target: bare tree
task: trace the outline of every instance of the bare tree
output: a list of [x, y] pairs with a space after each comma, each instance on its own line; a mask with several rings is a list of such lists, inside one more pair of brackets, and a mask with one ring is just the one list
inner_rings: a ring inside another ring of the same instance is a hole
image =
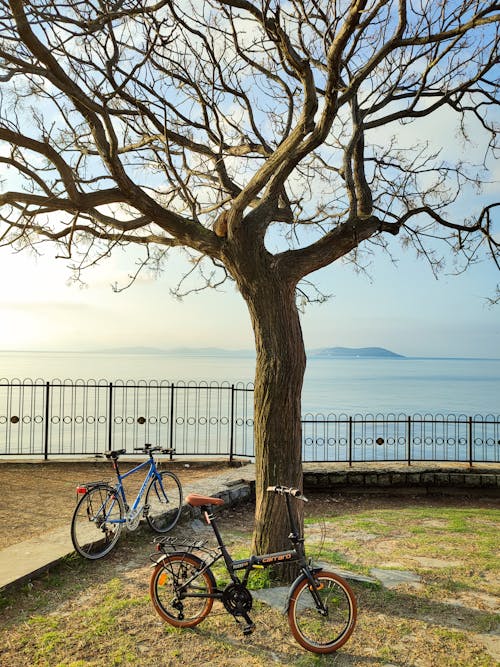
[[[313, 272], [343, 257], [358, 263], [359, 253], [388, 249], [390, 236], [397, 236], [439, 269], [443, 243], [450, 257], [462, 257], [464, 267], [487, 253], [498, 263], [498, 238], [493, 231], [495, 201], [457, 220], [454, 205], [466, 189], [487, 178], [487, 161], [495, 149], [494, 115], [497, 108], [499, 3], [480, 0], [292, 0], [282, 3], [271, 0], [74, 0], [32, 1], [0, 1], [0, 139], [5, 143], [0, 156], [5, 187], [0, 197], [0, 242], [24, 249], [46, 240], [58, 244], [60, 256], [71, 258], [77, 271], [109, 255], [113, 248], [134, 244], [145, 247], [144, 263], [161, 267], [170, 248], [183, 247], [203, 270], [202, 283], [210, 286], [230, 277], [249, 307], [257, 352], [255, 387], [255, 440], [257, 467], [257, 501], [254, 546], [263, 551], [283, 548], [287, 535], [279, 509], [263, 491], [269, 483], [301, 484], [301, 392], [306, 360], [296, 300], [315, 298], [304, 279]], [[448, 162], [421, 136], [405, 146], [397, 137], [403, 126], [444, 111], [459, 121], [464, 141], [472, 118], [490, 138], [483, 165]]]

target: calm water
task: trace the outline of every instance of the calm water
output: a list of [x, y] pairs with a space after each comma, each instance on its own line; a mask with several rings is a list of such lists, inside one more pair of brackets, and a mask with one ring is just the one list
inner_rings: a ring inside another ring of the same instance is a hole
[[[500, 359], [487, 360], [479, 359], [329, 359], [311, 358], [308, 363], [303, 393], [303, 413], [312, 412], [356, 414], [379, 413], [481, 414], [500, 414]], [[238, 356], [194, 356], [72, 353], [16, 353], [0, 353], [0, 378], [13, 379], [40, 378], [46, 381], [56, 379], [103, 379], [108, 381], [125, 380], [206, 381], [249, 382], [253, 381], [255, 362], [252, 357]]]

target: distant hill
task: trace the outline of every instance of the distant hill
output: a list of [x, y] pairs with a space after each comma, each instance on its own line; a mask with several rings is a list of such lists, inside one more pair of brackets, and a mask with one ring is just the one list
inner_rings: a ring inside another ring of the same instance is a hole
[[342, 347], [333, 347], [329, 348], [324, 348], [308, 351], [308, 357], [347, 358], [404, 358], [404, 356], [383, 348], [377, 347], [351, 348]]
[[[187, 348], [189, 347], [165, 349], [143, 346], [132, 346], [94, 351], [103, 354], [136, 355], [177, 356], [181, 357], [185, 356], [216, 357], [255, 357], [255, 350], [235, 350], [216, 348]], [[307, 357], [312, 358], [320, 357], [327, 358], [404, 358], [403, 356], [386, 349], [378, 347], [355, 348], [339, 347], [331, 347], [312, 350], [307, 350]]]

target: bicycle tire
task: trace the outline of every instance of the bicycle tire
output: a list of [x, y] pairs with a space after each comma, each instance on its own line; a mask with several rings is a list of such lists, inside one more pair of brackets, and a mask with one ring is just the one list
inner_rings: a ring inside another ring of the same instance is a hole
[[[204, 564], [202, 560], [195, 555], [183, 552], [175, 552], [168, 556], [155, 566], [150, 581], [150, 595], [154, 608], [161, 617], [172, 626], [182, 628], [191, 628], [199, 624], [211, 611], [214, 599], [210, 597], [195, 597], [199, 596], [207, 596], [213, 594], [216, 588], [215, 577], [210, 569], [203, 570]], [[181, 588], [183, 583], [191, 578], [195, 577], [185, 590]]]
[[315, 579], [318, 583], [318, 594], [327, 609], [327, 614], [323, 615], [317, 611], [315, 603], [310, 590], [310, 583], [305, 576], [299, 578], [292, 586], [288, 611], [288, 620], [290, 628], [295, 639], [302, 647], [314, 653], [321, 654], [333, 653], [349, 639], [355, 627], [357, 616], [357, 606], [355, 596], [348, 584], [339, 576], [331, 572], [323, 570], [314, 573]]
[[71, 537], [74, 548], [83, 557], [91, 560], [95, 560], [106, 556], [114, 547], [119, 538], [123, 525], [124, 509], [122, 500], [113, 487], [101, 485], [92, 487], [81, 497], [76, 506], [71, 523]]
[[164, 471], [158, 473], [161, 478], [163, 489], [161, 487], [156, 478], [151, 481], [146, 492], [145, 503], [147, 509], [145, 513], [146, 519], [151, 529], [158, 533], [165, 533], [171, 530], [177, 523], [181, 515], [183, 497], [181, 483], [177, 476], [173, 473], [169, 471]]

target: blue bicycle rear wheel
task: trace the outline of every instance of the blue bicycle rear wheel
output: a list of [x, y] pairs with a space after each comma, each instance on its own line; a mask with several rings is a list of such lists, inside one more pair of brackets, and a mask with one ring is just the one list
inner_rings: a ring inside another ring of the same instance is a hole
[[124, 507], [121, 499], [113, 487], [105, 485], [91, 486], [79, 500], [74, 512], [71, 525], [71, 538], [76, 551], [85, 558], [93, 560], [104, 557], [112, 550], [119, 538], [122, 529], [124, 518]]

